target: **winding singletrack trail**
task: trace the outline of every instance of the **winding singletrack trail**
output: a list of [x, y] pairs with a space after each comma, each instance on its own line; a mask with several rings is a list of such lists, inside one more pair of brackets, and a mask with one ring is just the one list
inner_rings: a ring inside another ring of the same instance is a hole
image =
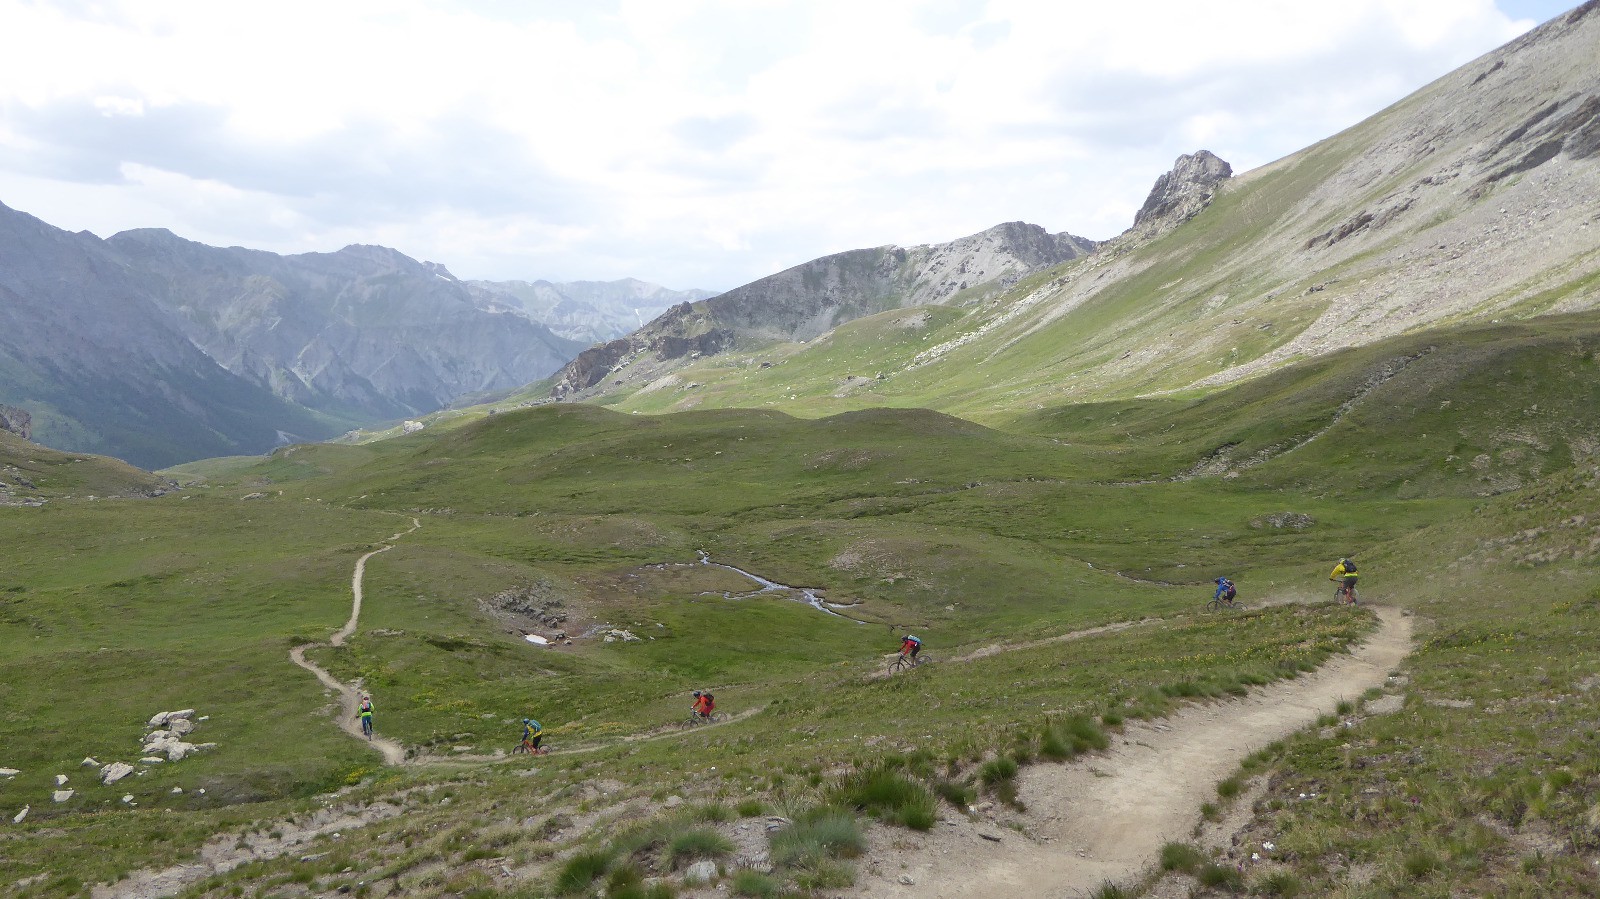
[[1030, 765], [1019, 778], [1019, 795], [1028, 807], [1029, 836], [957, 818], [924, 836], [875, 830], [870, 855], [876, 862], [847, 895], [858, 897], [904, 897], [911, 891], [899, 878], [909, 875], [921, 899], [1010, 896], [1056, 899], [1087, 896], [1107, 881], [1127, 883], [1152, 865], [1163, 843], [1186, 838], [1203, 803], [1215, 797], [1215, 785], [1235, 772], [1247, 754], [1310, 725], [1343, 700], [1384, 684], [1386, 676], [1410, 652], [1412, 619], [1394, 608], [1377, 608], [1380, 629], [1351, 655], [1338, 657], [1314, 673], [1272, 684], [1236, 701], [1189, 706], [1161, 721], [1130, 725], [1108, 751], [1068, 765]]
[[[305, 650], [318, 644], [305, 644], [291, 649], [290, 658], [294, 663], [315, 675], [322, 684], [340, 695], [340, 711], [336, 720], [341, 729], [358, 739], [365, 741], [356, 714], [361, 693], [352, 685], [342, 683], [325, 670], [305, 657]], [[353, 598], [351, 614], [344, 626], [331, 637], [327, 645], [336, 647], [343, 646], [345, 642], [357, 630], [363, 599], [363, 580], [367, 561], [376, 555], [392, 549], [395, 542], [421, 527], [420, 519], [412, 517], [412, 527], [389, 537], [384, 545], [361, 556], [356, 563], [351, 584]], [[395, 741], [374, 734], [370, 741], [371, 745], [382, 753], [386, 764], [395, 765], [403, 763], [406, 757], [405, 747]]]

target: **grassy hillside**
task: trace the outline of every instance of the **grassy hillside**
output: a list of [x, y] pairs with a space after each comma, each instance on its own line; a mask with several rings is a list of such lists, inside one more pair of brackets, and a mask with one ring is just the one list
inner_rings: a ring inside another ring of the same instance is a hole
[[[1593, 590], [1593, 319], [1577, 317], [1461, 330], [1339, 354], [1215, 394], [1053, 408], [1005, 432], [926, 410], [862, 410], [809, 421], [772, 411], [718, 410], [648, 418], [582, 405], [544, 405], [363, 446], [308, 446], [186, 469], [189, 486], [159, 498], [89, 502], [82, 479], [40, 507], [0, 509], [8, 556], [3, 570], [0, 756], [0, 809], [32, 811], [9, 830], [0, 879], [21, 896], [64, 896], [142, 866], [178, 863], [213, 835], [305, 825], [329, 788], [362, 783], [341, 807], [404, 808], [404, 815], [349, 829], [329, 856], [301, 850], [194, 886], [212, 896], [379, 882], [403, 895], [551, 895], [561, 867], [588, 849], [606, 856], [607, 877], [656, 876], [672, 866], [615, 842], [614, 819], [719, 828], [665, 802], [674, 794], [722, 804], [703, 817], [844, 803], [854, 773], [893, 761], [940, 815], [960, 814], [949, 802], [1008, 801], [1004, 761], [1092, 750], [1097, 732], [1311, 668], [1370, 628], [1368, 615], [1321, 604], [1333, 559], [1360, 552], [1370, 598], [1416, 608], [1425, 627], [1401, 714], [1358, 724], [1370, 764], [1312, 734], [1258, 758], [1276, 796], [1312, 781], [1350, 802], [1315, 810], [1269, 798], [1254, 824], [1297, 853], [1274, 863], [1319, 892], [1347, 888], [1358, 856], [1400, 894], [1469, 874], [1488, 893], [1546, 875], [1580, 885], [1586, 841], [1575, 838], [1526, 863], [1516, 833], [1581, 828], [1597, 796], [1575, 685], [1589, 676], [1576, 621]], [[330, 698], [287, 657], [290, 646], [323, 640], [347, 618], [354, 561], [415, 518], [423, 525], [368, 562], [362, 625], [348, 645], [309, 653], [343, 680], [359, 679], [378, 698], [380, 728], [422, 761], [392, 772], [330, 725]], [[217, 747], [104, 787], [79, 760], [135, 760], [149, 715], [185, 706], [210, 716], [196, 735]], [[802, 894], [849, 880], [849, 859], [812, 856], [761, 875]], [[1246, 600], [1309, 600], [1216, 619], [1198, 613], [1216, 574], [1235, 576]], [[903, 632], [914, 629], [942, 662], [901, 679], [873, 679]], [[498, 761], [524, 714], [541, 718], [558, 753], [536, 763]], [[819, 591], [840, 615], [827, 615], [783, 591], [741, 598], [755, 583], [698, 561], [698, 553], [776, 581]], [[713, 688], [736, 721], [693, 735], [678, 730], [690, 689]], [[1348, 815], [1362, 814], [1416, 840], [1375, 840]], [[522, 631], [569, 633], [573, 644], [537, 649]], [[1104, 624], [1121, 628], [1065, 643], [1035, 641]], [[1431, 698], [1464, 699], [1502, 714], [1476, 716]], [[59, 772], [77, 792], [63, 804], [48, 798]], [[1437, 799], [1427, 819], [1406, 818], [1413, 797]], [[516, 875], [508, 881], [477, 862], [491, 857]], [[995, 642], [1023, 648], [961, 660]], [[77, 474], [98, 463], [53, 462]]]

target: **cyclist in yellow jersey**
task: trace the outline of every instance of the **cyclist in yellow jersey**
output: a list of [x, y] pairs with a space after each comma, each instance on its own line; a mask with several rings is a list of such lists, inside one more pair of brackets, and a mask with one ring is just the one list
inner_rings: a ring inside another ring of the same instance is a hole
[[1340, 593], [1349, 604], [1356, 604], [1357, 600], [1356, 586], [1359, 575], [1358, 575], [1356, 563], [1350, 558], [1344, 558], [1334, 567], [1329, 579], [1341, 583]]

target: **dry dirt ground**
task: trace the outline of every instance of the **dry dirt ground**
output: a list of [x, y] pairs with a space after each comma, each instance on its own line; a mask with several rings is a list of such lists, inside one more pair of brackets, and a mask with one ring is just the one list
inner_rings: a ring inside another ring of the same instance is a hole
[[1412, 619], [1397, 609], [1379, 607], [1380, 629], [1352, 655], [1337, 658], [1314, 673], [1266, 687], [1241, 700], [1188, 707], [1161, 721], [1130, 725], [1108, 751], [1069, 765], [1030, 765], [1019, 777], [1019, 797], [1028, 809], [1006, 827], [987, 819], [947, 818], [926, 835], [875, 826], [870, 833], [870, 852], [852, 897], [1039, 897], [1085, 897], [1106, 882], [1130, 883], [1151, 867], [1163, 843], [1189, 838], [1203, 803], [1215, 798], [1215, 784], [1234, 773], [1249, 753], [1315, 722], [1344, 699], [1355, 699], [1369, 688], [1382, 686], [1388, 673], [1404, 659], [1411, 646]]

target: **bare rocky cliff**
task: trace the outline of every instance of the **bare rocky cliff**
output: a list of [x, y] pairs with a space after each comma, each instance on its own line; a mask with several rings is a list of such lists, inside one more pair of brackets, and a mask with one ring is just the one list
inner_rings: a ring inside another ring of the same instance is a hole
[[629, 337], [586, 350], [556, 374], [552, 396], [575, 399], [608, 380], [636, 381], [656, 376], [680, 359], [715, 354], [747, 341], [809, 341], [848, 321], [888, 309], [973, 301], [1010, 287], [1024, 276], [1092, 252], [1096, 242], [1066, 234], [1051, 234], [1036, 225], [1012, 221], [948, 243], [910, 247], [888, 246], [847, 251], [813, 260], [697, 303], [681, 303]]
[[1142, 207], [1135, 216], [1133, 231], [1148, 234], [1174, 227], [1194, 217], [1210, 203], [1222, 183], [1232, 177], [1232, 167], [1209, 151], [1202, 150], [1194, 154], [1180, 156], [1171, 171], [1159, 177]]

